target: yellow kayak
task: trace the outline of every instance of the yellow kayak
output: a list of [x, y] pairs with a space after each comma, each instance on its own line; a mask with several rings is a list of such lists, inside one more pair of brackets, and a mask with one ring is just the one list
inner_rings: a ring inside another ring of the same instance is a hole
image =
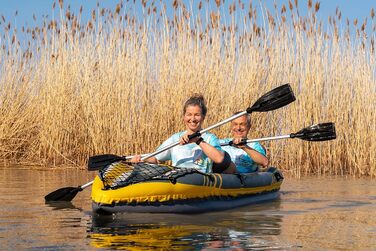
[[165, 213], [200, 213], [230, 209], [250, 204], [273, 200], [279, 198], [279, 192], [283, 179], [281, 172], [277, 168], [269, 167], [266, 171], [244, 174], [206, 174], [190, 168], [176, 168], [171, 166], [143, 163], [129, 163], [120, 161], [112, 164], [100, 171], [93, 184], [91, 197], [94, 212], [100, 214], [108, 214], [122, 212]]

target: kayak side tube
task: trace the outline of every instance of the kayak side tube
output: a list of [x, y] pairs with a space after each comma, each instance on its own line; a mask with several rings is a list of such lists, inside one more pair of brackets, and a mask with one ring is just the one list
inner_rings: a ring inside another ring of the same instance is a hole
[[108, 214], [122, 212], [165, 213], [198, 213], [230, 209], [254, 203], [258, 203], [279, 198], [279, 191], [283, 180], [283, 176], [277, 168], [270, 167], [266, 171], [246, 174], [217, 174], [205, 175], [198, 173], [188, 174], [177, 179], [175, 183], [165, 180], [153, 180], [135, 184], [113, 190], [104, 190], [103, 184], [99, 177], [95, 178], [92, 190], [93, 212], [100, 214]]

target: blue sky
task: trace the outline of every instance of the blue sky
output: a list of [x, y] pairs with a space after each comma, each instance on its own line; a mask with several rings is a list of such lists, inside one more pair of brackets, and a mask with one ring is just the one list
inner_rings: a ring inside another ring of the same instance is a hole
[[[36, 25], [33, 17], [34, 13], [37, 19], [42, 21], [42, 17], [47, 15], [51, 19], [53, 0], [0, 0], [0, 15], [4, 16], [6, 20], [6, 24], [9, 22], [19, 28], [25, 26]], [[357, 18], [359, 19], [359, 23], [362, 23], [365, 17], [368, 17], [368, 23], [370, 23], [370, 12], [373, 7], [376, 11], [376, 0], [321, 0], [320, 3], [320, 10], [318, 14], [321, 19], [325, 22], [327, 21], [329, 15], [335, 15], [337, 5], [342, 12], [343, 22], [345, 22], [347, 17], [351, 21]], [[96, 8], [97, 1], [87, 0], [64, 0], [64, 6], [70, 5], [73, 12], [77, 14], [81, 6], [83, 6], [83, 16], [90, 16], [91, 10]], [[252, 4], [257, 5], [261, 2], [268, 6], [272, 6], [275, 1], [280, 8], [284, 2], [287, 6], [288, 0], [282, 0], [278, 1], [270, 0], [254, 0]], [[99, 2], [101, 7], [114, 9], [119, 0], [107, 0]], [[307, 6], [307, 0], [299, 0], [299, 9], [301, 13], [305, 13]], [[193, 1], [195, 6], [200, 0], [184, 0], [184, 2], [188, 3]], [[235, 0], [225, 0], [226, 3], [231, 3]], [[244, 3], [248, 4], [248, 1], [242, 0]], [[3, 21], [0, 17], [0, 22], [4, 25]], [[18, 13], [17, 17], [15, 17], [16, 10]], [[136, 0], [136, 2], [141, 2], [140, 0]], [[171, 5], [171, 0], [168, 5]], [[201, 0], [204, 2], [207, 0]]]

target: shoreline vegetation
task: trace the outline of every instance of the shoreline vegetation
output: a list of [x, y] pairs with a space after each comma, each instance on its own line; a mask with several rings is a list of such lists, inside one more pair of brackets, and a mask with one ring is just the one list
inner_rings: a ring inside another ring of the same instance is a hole
[[[337, 131], [337, 140], [314, 143], [295, 139], [264, 142], [271, 164], [280, 167], [286, 174], [298, 177], [310, 174], [365, 176], [376, 176], [376, 93], [375, 12], [373, 8], [365, 21], [348, 20], [343, 27], [339, 8], [329, 19], [327, 27], [317, 18], [321, 3], [308, 1], [308, 14], [300, 16], [296, 1], [271, 10], [265, 9], [261, 12], [251, 5], [236, 1], [225, 7], [221, 1], [202, 1], [188, 7], [178, 0], [166, 7], [159, 1], [143, 1], [141, 12], [135, 11], [134, 1], [122, 1], [114, 10], [97, 7], [89, 20], [82, 21], [82, 9], [76, 14], [60, 0], [51, 9], [60, 9], [58, 18], [43, 21], [40, 27], [13, 27], [2, 15], [0, 47], [0, 159], [5, 163], [19, 163], [51, 166], [70, 165], [84, 167], [89, 156], [106, 153], [129, 155], [152, 152], [168, 135], [181, 130], [181, 108], [185, 98], [196, 91], [205, 95], [209, 110], [204, 128], [231, 116], [234, 112], [245, 109], [264, 93], [281, 84], [290, 83], [297, 99], [294, 103], [272, 112], [252, 115], [252, 126], [250, 138], [256, 138], [288, 134], [310, 125], [325, 122], [335, 122]], [[229, 125], [212, 131], [220, 137], [228, 137], [230, 133]], [[167, 7], [172, 9], [171, 14], [166, 11]]]

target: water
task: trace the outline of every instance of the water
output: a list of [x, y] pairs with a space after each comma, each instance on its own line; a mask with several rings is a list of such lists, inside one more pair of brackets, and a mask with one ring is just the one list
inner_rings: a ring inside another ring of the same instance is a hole
[[0, 245], [3, 250], [94, 250], [99, 249], [148, 250], [153, 249], [176, 250], [236, 250], [376, 250], [376, 181], [366, 178], [355, 179], [351, 178], [311, 177], [298, 180], [290, 178], [285, 179], [280, 200], [262, 204], [249, 206], [229, 211], [192, 215], [156, 214], [122, 214], [104, 217], [96, 217], [91, 214], [90, 188], [86, 189], [78, 194], [71, 203], [61, 203], [45, 204], [43, 197], [50, 192], [62, 187], [82, 185], [92, 180], [95, 173], [74, 169], [52, 170], [17, 167], [11, 168], [0, 168], [0, 199], [2, 203], [0, 210]]

